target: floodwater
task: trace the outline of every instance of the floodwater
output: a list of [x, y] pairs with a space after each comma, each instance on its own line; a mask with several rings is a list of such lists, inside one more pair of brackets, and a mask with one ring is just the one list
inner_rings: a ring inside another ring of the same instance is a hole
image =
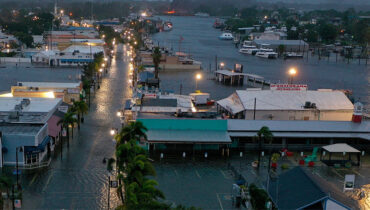
[[[336, 60], [335, 53], [328, 58], [319, 58], [315, 56], [297, 60], [287, 60], [279, 59], [271, 60], [248, 55], [239, 54], [232, 41], [223, 41], [218, 39], [221, 31], [212, 27], [215, 18], [189, 17], [175, 17], [165, 16], [160, 18], [164, 20], [171, 20], [174, 26], [173, 30], [169, 32], [163, 32], [155, 34], [152, 37], [155, 44], [159, 44], [175, 51], [179, 50], [191, 54], [194, 59], [201, 61], [204, 71], [215, 70], [215, 57], [217, 56], [218, 62], [224, 62], [228, 68], [232, 68], [235, 63], [243, 64], [245, 73], [250, 73], [262, 76], [268, 81], [275, 83], [286, 83], [288, 79], [287, 71], [293, 67], [297, 69], [298, 73], [294, 78], [294, 83], [307, 84], [309, 89], [313, 90], [323, 88], [352, 90], [354, 99], [363, 103], [369, 112], [370, 108], [370, 59], [367, 66], [364, 59], [359, 63], [356, 59], [347, 64], [347, 61], [340, 57]], [[162, 89], [172, 90], [178, 93], [182, 84], [182, 93], [186, 94], [194, 91], [195, 87], [195, 72], [177, 72], [175, 73], [163, 73], [160, 75]], [[220, 99], [226, 97], [232, 93], [237, 89], [244, 89], [247, 87], [231, 87], [220, 84], [213, 80], [210, 80], [211, 75], [206, 75], [198, 83], [198, 88], [204, 92], [210, 92], [212, 99]], [[182, 36], [183, 41], [179, 42]]]

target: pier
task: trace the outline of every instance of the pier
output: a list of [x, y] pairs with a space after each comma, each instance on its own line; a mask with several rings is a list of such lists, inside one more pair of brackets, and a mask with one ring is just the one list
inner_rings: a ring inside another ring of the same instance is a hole
[[257, 85], [266, 86], [270, 86], [270, 82], [265, 81], [263, 77], [258, 75], [245, 73], [239, 72], [237, 72], [233, 70], [217, 70], [215, 73], [216, 81], [226, 85], [237, 85], [235, 86], [249, 85], [255, 87], [257, 87]]

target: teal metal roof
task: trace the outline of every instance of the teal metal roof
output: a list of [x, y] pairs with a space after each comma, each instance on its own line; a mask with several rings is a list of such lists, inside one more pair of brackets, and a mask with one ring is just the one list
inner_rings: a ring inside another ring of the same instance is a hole
[[231, 143], [230, 137], [226, 131], [214, 131], [192, 130], [191, 131], [185, 130], [149, 130], [147, 133], [148, 141], [152, 143], [208, 143], [206, 144], [215, 143], [217, 144], [222, 143]]
[[154, 142], [183, 143], [231, 143], [231, 139], [227, 132], [227, 120], [213, 120], [191, 119], [140, 119], [137, 121], [141, 121], [148, 130], [147, 134], [149, 142]]
[[140, 119], [137, 121], [141, 121], [148, 130], [191, 130], [212, 131], [227, 131], [227, 120], [214, 120], [192, 119]]

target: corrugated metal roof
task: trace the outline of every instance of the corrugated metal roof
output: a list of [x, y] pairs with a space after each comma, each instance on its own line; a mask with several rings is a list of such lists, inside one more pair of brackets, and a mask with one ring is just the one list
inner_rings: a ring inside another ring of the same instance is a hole
[[191, 130], [190, 132], [187, 130], [149, 130], [147, 133], [149, 143], [150, 142], [167, 142], [188, 143], [192, 142], [203, 143], [231, 143], [231, 140], [229, 136], [226, 131], [218, 131], [214, 130], [205, 132], [204, 130]]
[[355, 123], [348, 121], [289, 121], [271, 120], [267, 121], [263, 120], [228, 120], [228, 129], [230, 136], [243, 136], [250, 137], [255, 136], [258, 131], [264, 126], [267, 126], [275, 137], [288, 137], [307, 138], [311, 137], [316, 138], [360, 138], [370, 140], [370, 121], [364, 121], [361, 123]]
[[344, 93], [339, 91], [314, 91], [310, 90], [306, 91], [285, 91], [263, 90], [237, 90], [236, 92], [245, 109], [248, 110], [254, 110], [254, 101], [256, 98], [256, 110], [304, 110], [305, 102], [315, 103], [318, 110], [353, 110], [354, 106]]

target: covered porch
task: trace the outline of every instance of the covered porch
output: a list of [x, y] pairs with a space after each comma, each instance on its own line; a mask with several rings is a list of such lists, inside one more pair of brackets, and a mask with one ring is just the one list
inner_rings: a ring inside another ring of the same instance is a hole
[[[329, 166], [345, 166], [343, 167], [352, 166], [359, 166], [360, 164], [360, 159], [361, 155], [360, 151], [344, 143], [340, 143], [336, 144], [329, 145], [322, 147], [322, 154], [319, 160]], [[355, 155], [356, 157], [356, 161], [352, 160], [352, 159]]]

